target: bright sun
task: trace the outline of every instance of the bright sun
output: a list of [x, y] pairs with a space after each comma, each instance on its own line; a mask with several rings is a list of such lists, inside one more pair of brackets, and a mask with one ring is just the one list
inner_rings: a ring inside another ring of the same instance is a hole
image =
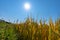
[[28, 10], [30, 9], [30, 4], [29, 3], [25, 3], [24, 6], [25, 9]]

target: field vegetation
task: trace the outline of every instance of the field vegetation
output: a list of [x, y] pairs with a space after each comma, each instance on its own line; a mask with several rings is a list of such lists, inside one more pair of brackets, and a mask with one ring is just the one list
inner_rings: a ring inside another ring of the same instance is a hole
[[27, 18], [25, 22], [19, 23], [18, 22], [14, 24], [15, 23], [12, 23], [4, 21], [0, 21], [0, 40], [60, 40], [60, 19], [57, 19], [54, 23], [51, 18], [48, 23], [48, 25], [44, 20], [43, 23], [41, 19], [39, 23], [36, 21], [35, 21], [31, 18]]

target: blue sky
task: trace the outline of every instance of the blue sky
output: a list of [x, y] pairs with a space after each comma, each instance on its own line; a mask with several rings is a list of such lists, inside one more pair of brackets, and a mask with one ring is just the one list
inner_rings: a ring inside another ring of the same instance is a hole
[[[9, 21], [9, 18], [12, 23], [15, 19], [15, 22], [18, 18], [20, 22], [21, 21], [22, 21], [26, 19], [26, 17], [29, 17], [27, 16], [31, 14], [31, 16], [35, 19], [40, 20], [41, 18], [44, 19], [48, 20], [50, 17], [54, 20], [56, 20], [59, 16], [60, 18], [60, 0], [0, 0], [0, 19], [3, 18], [5, 20]], [[30, 10], [26, 11], [24, 8], [24, 4], [27, 2], [29, 2], [31, 6]]]

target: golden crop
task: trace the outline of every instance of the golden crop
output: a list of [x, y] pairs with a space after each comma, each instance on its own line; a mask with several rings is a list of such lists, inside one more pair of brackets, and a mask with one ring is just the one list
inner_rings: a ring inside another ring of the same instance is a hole
[[33, 20], [28, 18], [26, 21], [18, 24], [19, 23], [13, 24], [9, 24], [4, 27], [0, 28], [0, 39], [3, 40], [60, 40], [60, 19], [56, 20], [55, 22], [55, 24], [52, 20], [51, 18], [48, 24], [46, 22], [45, 24], [45, 20], [43, 23], [41, 19], [39, 23]]

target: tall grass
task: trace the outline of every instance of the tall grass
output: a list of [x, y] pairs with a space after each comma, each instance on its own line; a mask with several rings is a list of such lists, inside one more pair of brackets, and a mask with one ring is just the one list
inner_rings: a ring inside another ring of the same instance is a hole
[[19, 23], [15, 24], [9, 24], [3, 27], [0, 27], [0, 40], [60, 40], [60, 19], [56, 20], [54, 24], [51, 18], [48, 25], [47, 23], [46, 25], [45, 20], [43, 23], [41, 19], [39, 24], [38, 22], [37, 22], [33, 20], [28, 18], [25, 22], [21, 23], [17, 24]]

